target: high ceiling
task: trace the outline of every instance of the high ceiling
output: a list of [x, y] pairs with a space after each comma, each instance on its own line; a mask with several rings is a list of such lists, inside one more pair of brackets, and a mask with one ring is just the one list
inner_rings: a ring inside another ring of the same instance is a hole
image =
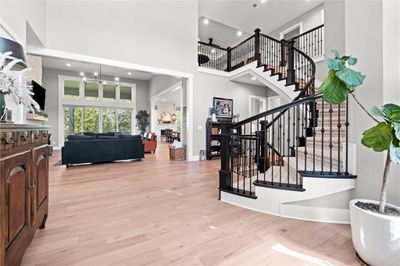
[[206, 24], [204, 23], [205, 17], [199, 17], [199, 36], [200, 40], [207, 43], [209, 42], [209, 38], [213, 38], [213, 43], [218, 45], [222, 47], [232, 47], [239, 43], [243, 40], [252, 35], [252, 31], [251, 33], [243, 32], [242, 30], [242, 35], [238, 37], [237, 33], [239, 30], [218, 22], [211, 19], [207, 19], [208, 23]]
[[[90, 63], [74, 61], [57, 58], [44, 57], [42, 63], [43, 61], [43, 67], [71, 71], [76, 72], [78, 77], [80, 72], [82, 72], [89, 76], [95, 72], [99, 72], [99, 65]], [[155, 75], [151, 73], [133, 70], [119, 68], [111, 66], [102, 66], [102, 75], [106, 76], [122, 78], [142, 80], [150, 80]], [[68, 63], [71, 66], [67, 66]], [[127, 73], [131, 73], [130, 75]]]
[[169, 104], [171, 105], [175, 104], [176, 106], [180, 106], [181, 104], [181, 87], [179, 86], [180, 87], [172, 88], [161, 95], [159, 95], [156, 97], [152, 99], [154, 101], [155, 105], [165, 104]]
[[[295, 18], [303, 14], [321, 4], [324, 0], [269, 0], [265, 1], [259, 0], [227, 0], [211, 1], [199, 0], [199, 17], [205, 17], [224, 24], [244, 32], [252, 33], [256, 28], [260, 28], [263, 33], [270, 33], [282, 25], [289, 22]], [[254, 3], [258, 5], [258, 7], [253, 7]]]

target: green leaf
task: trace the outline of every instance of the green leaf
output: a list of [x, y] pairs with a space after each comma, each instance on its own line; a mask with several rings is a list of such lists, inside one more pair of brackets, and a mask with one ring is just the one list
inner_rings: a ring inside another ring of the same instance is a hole
[[321, 86], [320, 85], [320, 90], [323, 94], [323, 97], [326, 102], [334, 104], [339, 104], [345, 101], [347, 97], [348, 93], [348, 91], [346, 85], [341, 80], [336, 77], [336, 71], [334, 70], [330, 70], [328, 76]]
[[400, 148], [398, 147], [393, 146], [395, 145], [391, 145], [390, 148], [390, 157], [393, 163], [396, 164], [400, 164]]
[[342, 55], [341, 60], [346, 61], [351, 57], [349, 56], [343, 56]]
[[340, 54], [339, 54], [338, 50], [334, 49], [333, 48], [332, 53], [334, 53], [336, 59], [339, 59], [340, 58]]
[[364, 146], [371, 148], [375, 151], [380, 152], [389, 149], [390, 146], [392, 141], [392, 131], [390, 125], [384, 122], [380, 122], [375, 126], [365, 131], [364, 131], [362, 140], [361, 141]]
[[343, 69], [337, 72], [336, 71], [336, 76], [346, 84], [346, 85], [351, 86], [360, 86], [363, 82], [365, 78], [365, 75], [364, 75], [360, 72], [355, 71], [349, 68], [343, 68]]
[[353, 57], [350, 56], [347, 60], [347, 61], [349, 65], [353, 65], [357, 64], [358, 60], [357, 58]]
[[344, 67], [344, 62], [341, 60], [340, 60], [329, 58], [327, 61], [328, 68], [331, 70], [334, 69], [332, 70], [336, 70], [338, 71], [343, 69]]
[[377, 116], [384, 118], [385, 118], [385, 114], [376, 106], [375, 106], [373, 107], [372, 107], [371, 111], [372, 115]]
[[400, 140], [400, 123], [396, 122], [393, 122], [392, 125], [395, 132], [395, 136], [399, 142]]
[[392, 122], [399, 122], [400, 124], [400, 106], [395, 104], [393, 104], [389, 103], [391, 104], [386, 104], [384, 105], [382, 110], [386, 115], [387, 119], [391, 121]]

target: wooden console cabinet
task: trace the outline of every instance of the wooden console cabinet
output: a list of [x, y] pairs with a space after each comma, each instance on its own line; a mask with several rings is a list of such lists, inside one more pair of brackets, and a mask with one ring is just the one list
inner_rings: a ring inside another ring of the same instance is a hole
[[0, 124], [0, 227], [0, 266], [9, 266], [20, 265], [25, 251], [31, 242], [37, 229], [44, 229], [48, 213], [48, 182], [49, 166], [48, 127], [42, 126], [14, 124]]

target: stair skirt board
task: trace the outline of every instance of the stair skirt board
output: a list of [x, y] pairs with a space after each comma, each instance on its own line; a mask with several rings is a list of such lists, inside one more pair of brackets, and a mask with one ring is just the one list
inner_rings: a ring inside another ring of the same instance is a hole
[[[268, 214], [297, 219], [321, 222], [338, 223], [349, 223], [349, 217], [347, 209], [324, 207], [313, 207], [300, 205], [296, 202], [320, 198], [339, 193], [353, 189], [355, 185], [354, 179], [336, 179], [314, 178], [304, 178], [303, 181], [304, 192], [285, 190], [256, 186], [255, 191], [256, 199], [249, 198], [221, 191], [221, 201], [244, 208]], [[347, 202], [342, 203], [347, 205]]]

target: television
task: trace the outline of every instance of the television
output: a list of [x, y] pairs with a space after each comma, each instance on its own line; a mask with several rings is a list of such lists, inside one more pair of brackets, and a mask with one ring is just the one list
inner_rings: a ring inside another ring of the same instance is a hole
[[40, 108], [40, 110], [44, 111], [45, 109], [45, 103], [46, 93], [46, 89], [44, 88], [36, 82], [32, 80], [32, 92], [35, 94], [31, 97], [39, 104]]

